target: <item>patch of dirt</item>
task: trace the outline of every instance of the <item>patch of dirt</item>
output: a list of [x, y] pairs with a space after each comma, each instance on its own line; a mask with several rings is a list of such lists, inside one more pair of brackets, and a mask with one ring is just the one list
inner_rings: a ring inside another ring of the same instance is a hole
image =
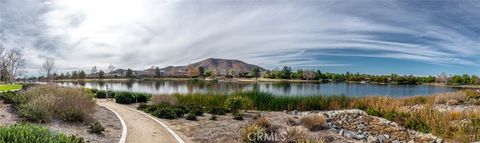
[[[68, 135], [73, 135], [84, 138], [86, 142], [98, 143], [102, 142], [118, 142], [121, 136], [122, 128], [120, 121], [114, 113], [104, 107], [96, 106], [96, 111], [93, 115], [93, 120], [88, 123], [68, 123], [57, 121], [46, 124], [50, 129], [55, 131], [64, 133]], [[96, 121], [100, 122], [105, 129], [103, 134], [90, 134], [88, 131], [89, 126]]]
[[[289, 117], [293, 118], [293, 116], [282, 112], [271, 112], [251, 111], [245, 114], [244, 120], [239, 121], [234, 119], [230, 114], [218, 116], [217, 120], [208, 120], [212, 116], [206, 113], [202, 116], [198, 116], [197, 119], [199, 121], [193, 121], [187, 120], [183, 118], [179, 119], [170, 120], [160, 119], [163, 121], [170, 127], [178, 133], [183, 135], [187, 137], [191, 142], [206, 143], [222, 143], [226, 142], [231, 143], [238, 143], [242, 142], [241, 137], [243, 130], [250, 122], [253, 122], [255, 116], [259, 114], [263, 117], [265, 117], [273, 124], [281, 126], [287, 126], [287, 122]], [[346, 142], [356, 142], [353, 140], [349, 140], [342, 136], [337, 133], [330, 130], [321, 130], [314, 132], [308, 132], [309, 138], [314, 139], [322, 139], [327, 140], [327, 142], [341, 143]]]

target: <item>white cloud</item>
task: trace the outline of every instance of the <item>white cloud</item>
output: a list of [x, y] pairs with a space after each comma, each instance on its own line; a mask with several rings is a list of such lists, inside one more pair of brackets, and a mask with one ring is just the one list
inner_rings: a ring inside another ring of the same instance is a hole
[[[153, 65], [162, 66], [187, 64], [209, 57], [240, 59], [271, 68], [285, 64], [308, 67], [316, 65], [329, 66], [349, 66], [349, 63], [338, 63], [333, 60], [309, 57], [305, 50], [314, 50], [319, 53], [313, 55], [332, 54], [322, 50], [348, 49], [373, 51], [380, 54], [341, 53], [335, 55], [340, 55], [390, 58], [440, 64], [458, 64], [478, 67], [480, 61], [471, 59], [480, 55], [478, 40], [454, 28], [455, 21], [440, 25], [434, 22], [439, 19], [433, 15], [410, 10], [404, 5], [395, 1], [360, 1], [356, 2], [328, 1], [229, 1], [127, 0], [123, 1], [113, 0], [92, 1], [88, 0], [58, 0], [41, 3], [7, 1], [8, 5], [23, 6], [27, 3], [32, 7], [45, 10], [29, 10], [30, 12], [12, 9], [0, 10], [1, 13], [10, 12], [16, 15], [0, 14], [0, 25], [11, 19], [16, 23], [29, 22], [24, 17], [29, 14], [36, 13], [32, 18], [36, 25], [16, 28], [17, 32], [31, 29], [40, 34], [20, 35], [8, 30], [12, 25], [2, 26], [2, 43], [8, 39], [14, 39], [21, 43], [25, 43], [25, 53], [30, 71], [34, 73], [44, 57], [55, 56], [62, 71], [80, 69], [86, 70], [94, 65], [104, 68], [111, 63], [119, 67], [141, 69]], [[403, 41], [402, 38], [416, 40], [412, 37], [435, 39], [430, 42]], [[466, 9], [474, 11], [474, 7]], [[262, 56], [268, 54], [275, 56]]]

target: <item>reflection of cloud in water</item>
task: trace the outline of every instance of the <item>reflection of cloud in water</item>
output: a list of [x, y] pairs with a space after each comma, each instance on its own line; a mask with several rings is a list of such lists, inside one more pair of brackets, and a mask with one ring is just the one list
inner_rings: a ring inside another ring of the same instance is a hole
[[84, 86], [90, 88], [95, 88], [105, 90], [107, 87], [112, 90], [132, 91], [137, 92], [143, 92], [157, 94], [190, 93], [226, 93], [238, 91], [257, 91], [268, 92], [277, 95], [340, 95], [357, 96], [378, 95], [401, 96], [425, 95], [442, 92], [449, 92], [455, 90], [451, 88], [435, 86], [419, 85], [381, 85], [359, 84], [333, 83], [299, 83], [277, 82], [219, 82], [197, 81], [158, 80], [160, 81], [141, 81], [89, 82], [58, 82], [59, 85], [75, 87]]

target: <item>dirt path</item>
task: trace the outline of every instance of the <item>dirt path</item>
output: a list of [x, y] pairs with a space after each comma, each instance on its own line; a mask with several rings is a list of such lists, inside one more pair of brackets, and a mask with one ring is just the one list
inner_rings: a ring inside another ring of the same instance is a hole
[[107, 107], [117, 112], [125, 122], [127, 127], [127, 131], [126, 142], [129, 143], [154, 143], [158, 142], [165, 143], [177, 143], [177, 141], [173, 135], [165, 128], [159, 123], [148, 116], [144, 114], [138, 112], [123, 105], [118, 104], [111, 101], [107, 102], [104, 100], [97, 100], [97, 104]]

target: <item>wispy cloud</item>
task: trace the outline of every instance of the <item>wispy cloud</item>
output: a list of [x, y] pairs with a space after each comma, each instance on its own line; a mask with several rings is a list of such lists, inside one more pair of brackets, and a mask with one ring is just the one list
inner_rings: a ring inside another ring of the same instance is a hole
[[[61, 71], [87, 68], [95, 65], [105, 68], [109, 63], [119, 67], [144, 68], [154, 65], [160, 66], [188, 64], [209, 57], [234, 58], [272, 68], [288, 65], [300, 68], [355, 66], [354, 62], [335, 60], [344, 57], [368, 57], [414, 61], [426, 64], [435, 64], [449, 68], [444, 65], [456, 65], [479, 69], [480, 62], [477, 57], [480, 56], [480, 20], [479, 3], [475, 1], [450, 2], [440, 1], [434, 3], [413, 1], [343, 1], [339, 0], [323, 1], [215, 1], [171, 0], [161, 1], [153, 0], [119, 1], [114, 0], [90, 1], [80, 0], [28, 1], [3, 0], [0, 7], [0, 42], [11, 47], [21, 47], [26, 55], [29, 71], [35, 73], [45, 57], [56, 56]], [[378, 68], [368, 65], [362, 65], [367, 68]], [[330, 55], [324, 58], [320, 55]]]

